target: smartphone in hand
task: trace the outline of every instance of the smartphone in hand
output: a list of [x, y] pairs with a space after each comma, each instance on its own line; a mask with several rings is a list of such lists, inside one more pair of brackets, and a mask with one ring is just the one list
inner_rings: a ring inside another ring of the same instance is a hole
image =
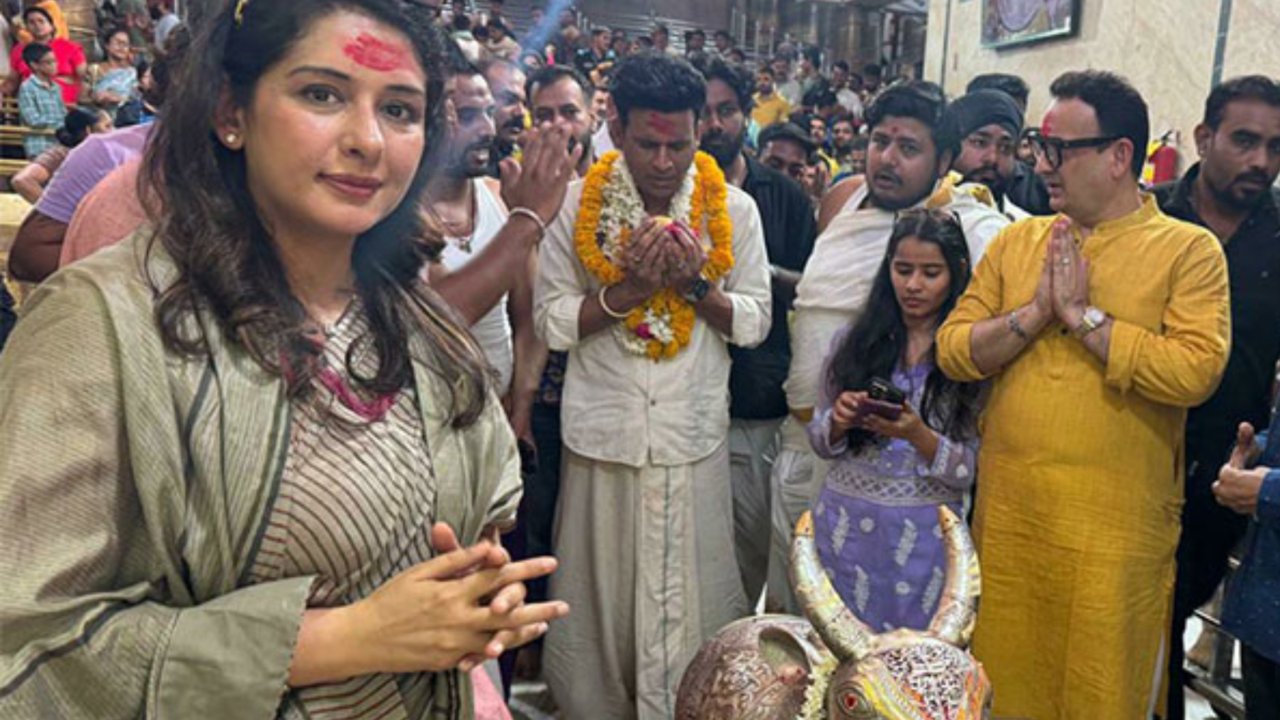
[[877, 415], [894, 422], [902, 415], [907, 394], [889, 381], [879, 377], [871, 378], [867, 390], [868, 398], [859, 404], [859, 409], [854, 418], [855, 422], [869, 414]]
[[876, 415], [891, 421], [896, 421], [901, 415], [904, 409], [903, 405], [884, 402], [879, 400], [868, 399], [859, 403], [859, 407], [854, 417], [855, 423], [868, 415]]

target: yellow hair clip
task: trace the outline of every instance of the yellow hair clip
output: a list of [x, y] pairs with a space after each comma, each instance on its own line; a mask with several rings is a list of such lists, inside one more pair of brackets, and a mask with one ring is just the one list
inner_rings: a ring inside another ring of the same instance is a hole
[[249, 2], [249, 0], [239, 0], [235, 9], [234, 16], [235, 25], [239, 27], [243, 25], [244, 13]]

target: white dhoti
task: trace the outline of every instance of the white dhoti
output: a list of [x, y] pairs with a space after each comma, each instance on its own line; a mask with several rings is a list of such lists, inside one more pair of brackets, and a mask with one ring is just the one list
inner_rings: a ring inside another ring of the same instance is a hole
[[676, 695], [683, 671], [706, 638], [748, 612], [734, 553], [728, 443], [724, 443], [708, 457], [690, 465], [634, 467], [588, 459], [566, 448], [562, 465], [560, 503], [555, 526], [555, 553], [561, 565], [551, 579], [551, 595], [570, 604], [570, 616], [553, 624], [545, 642], [543, 665], [546, 679], [565, 720], [664, 720], [673, 717]]
[[766, 582], [770, 549], [771, 505], [771, 470], [779, 448], [778, 432], [783, 420], [765, 420], [733, 419], [729, 430], [730, 468], [734, 514], [734, 545], [740, 575], [749, 607], [755, 608]]
[[829, 464], [817, 457], [811, 448], [803, 425], [793, 417], [788, 417], [783, 424], [781, 432], [781, 447], [771, 472], [771, 511], [772, 523], [766, 599], [766, 611], [800, 615], [801, 610], [792, 590], [790, 580], [790, 551], [795, 526], [799, 519], [810, 507], [821, 490]]

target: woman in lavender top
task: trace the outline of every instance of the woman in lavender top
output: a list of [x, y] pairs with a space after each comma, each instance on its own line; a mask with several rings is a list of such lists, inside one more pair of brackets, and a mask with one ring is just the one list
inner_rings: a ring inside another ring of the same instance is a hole
[[[834, 461], [813, 510], [819, 556], [843, 601], [874, 629], [926, 628], [937, 606], [944, 583], [945, 554], [936, 508], [945, 502], [958, 516], [974, 479], [980, 387], [948, 380], [934, 364], [934, 334], [968, 284], [971, 272], [964, 232], [952, 215], [938, 210], [912, 210], [900, 214], [865, 309], [857, 322], [836, 336], [822, 376], [817, 413], [807, 428], [816, 454]], [[889, 379], [908, 396], [896, 419], [872, 413], [867, 391], [873, 378]]]

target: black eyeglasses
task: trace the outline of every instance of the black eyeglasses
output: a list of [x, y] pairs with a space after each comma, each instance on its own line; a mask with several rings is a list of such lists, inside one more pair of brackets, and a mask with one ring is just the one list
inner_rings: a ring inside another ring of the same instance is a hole
[[1124, 138], [1120, 136], [1103, 136], [1070, 140], [1043, 135], [1038, 129], [1029, 129], [1023, 133], [1023, 139], [1030, 144], [1033, 153], [1037, 161], [1043, 158], [1052, 170], [1056, 170], [1062, 166], [1064, 151], [1073, 149], [1088, 148], [1096, 148], [1100, 149]]

